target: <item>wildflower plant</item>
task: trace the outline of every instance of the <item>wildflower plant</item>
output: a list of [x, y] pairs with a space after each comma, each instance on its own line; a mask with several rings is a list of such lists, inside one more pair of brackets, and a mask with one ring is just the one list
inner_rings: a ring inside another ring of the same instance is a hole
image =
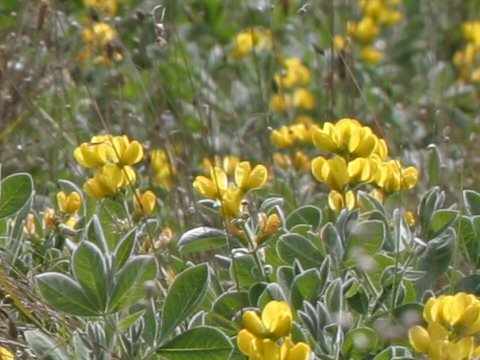
[[157, 5], [145, 0], [22, 1], [2, 0], [0, 6], [0, 144], [0, 359], [114, 359], [162, 360], [205, 359], [221, 360], [406, 359], [477, 359], [479, 355], [480, 194], [478, 190], [477, 57], [477, 23], [480, 12], [476, 1], [427, 2], [386, 0], [332, 1], [164, 1]]

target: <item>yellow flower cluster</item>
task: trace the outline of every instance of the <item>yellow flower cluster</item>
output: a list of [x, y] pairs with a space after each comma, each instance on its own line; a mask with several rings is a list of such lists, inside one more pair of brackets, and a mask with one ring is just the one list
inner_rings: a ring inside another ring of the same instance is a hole
[[274, 81], [278, 90], [278, 94], [274, 94], [270, 100], [270, 107], [277, 111], [285, 111], [293, 107], [299, 109], [312, 110], [315, 106], [315, 96], [306, 87], [310, 81], [310, 71], [298, 58], [292, 57], [281, 60], [282, 70], [278, 72], [274, 75]]
[[306, 115], [297, 117], [296, 121], [293, 125], [287, 126], [283, 126], [278, 129], [273, 130], [270, 134], [270, 140], [274, 146], [280, 149], [292, 149], [291, 153], [288, 155], [276, 152], [273, 159], [276, 165], [282, 168], [287, 169], [292, 167], [298, 170], [310, 170], [310, 160], [305, 153], [297, 148], [301, 146], [312, 145], [312, 136], [314, 132], [319, 127], [314, 123], [312, 118]]
[[197, 176], [193, 182], [193, 186], [199, 193], [208, 198], [218, 200], [221, 205], [222, 216], [227, 219], [235, 218], [239, 215], [242, 201], [247, 192], [252, 189], [261, 187], [266, 183], [268, 175], [266, 167], [262, 165], [257, 165], [252, 169], [251, 164], [247, 161], [243, 161], [236, 165], [234, 173], [234, 184], [229, 183], [227, 175], [220, 167], [213, 167], [210, 172], [210, 177], [201, 176]]
[[325, 153], [329, 153], [333, 156], [328, 158], [320, 156], [312, 160], [312, 174], [319, 181], [326, 184], [331, 190], [328, 199], [330, 208], [337, 211], [345, 207], [352, 209], [355, 205], [355, 195], [353, 191], [360, 185], [369, 184], [388, 193], [414, 188], [418, 180], [418, 172], [416, 168], [412, 167], [403, 168], [398, 160], [387, 160], [388, 150], [386, 142], [375, 135], [369, 127], [361, 125], [357, 119], [344, 118], [335, 123], [326, 122], [323, 127], [315, 130], [312, 137], [314, 145]]
[[92, 137], [90, 143], [83, 143], [75, 149], [73, 154], [76, 161], [83, 167], [95, 169], [93, 178], [88, 179], [83, 188], [87, 195], [98, 200], [115, 194], [122, 188], [128, 185], [133, 185], [136, 181], [136, 174], [131, 165], [135, 164], [142, 160], [144, 154], [142, 145], [137, 141], [130, 141], [126, 136], [98, 135]]
[[408, 335], [410, 342], [416, 351], [427, 354], [430, 360], [458, 360], [477, 359], [480, 355], [480, 347], [478, 343], [478, 336], [480, 333], [480, 300], [472, 294], [460, 293], [453, 295], [444, 295], [437, 298], [430, 298], [424, 306], [423, 316], [427, 323], [427, 328], [418, 325], [411, 328]]
[[260, 27], [253, 27], [245, 30], [239, 33], [235, 36], [234, 43], [234, 47], [232, 51], [230, 51], [229, 56], [232, 59], [238, 59], [246, 57], [254, 51], [259, 51], [269, 49], [272, 47], [272, 34], [271, 30]]
[[270, 301], [263, 310], [260, 317], [255, 311], [246, 311], [243, 315], [242, 320], [244, 328], [238, 333], [237, 340], [237, 345], [241, 352], [247, 356], [249, 360], [265, 360], [269, 359], [284, 360], [306, 360], [310, 358], [311, 349], [308, 344], [301, 342], [294, 344], [291, 338], [293, 315], [289, 306], [286, 302], [280, 301]]
[[[364, 62], [375, 64], [382, 60], [384, 54], [372, 45], [383, 27], [389, 26], [393, 26], [399, 22], [402, 18], [402, 13], [397, 9], [400, 4], [400, 0], [358, 0], [358, 4], [363, 16], [358, 22], [349, 21], [347, 24], [347, 32], [350, 37], [361, 45], [360, 57]], [[338, 40], [342, 38], [337, 38], [336, 42], [337, 47], [347, 43]]]
[[[78, 56], [79, 63], [83, 64], [92, 59], [95, 64], [108, 64], [114, 61], [121, 61], [123, 58], [123, 53], [119, 44], [117, 31], [110, 25], [106, 22], [97, 20], [85, 27], [82, 33], [82, 38], [85, 45], [80, 52]], [[117, 0], [83, 0], [84, 6], [93, 11], [98, 15], [113, 17], [117, 14]], [[95, 15], [94, 19], [98, 19]]]
[[456, 52], [453, 59], [454, 64], [458, 69], [460, 78], [465, 81], [480, 82], [480, 21], [473, 21], [471, 22], [467, 22], [462, 25], [462, 32], [464, 37], [467, 42], [464, 47]]
[[153, 180], [154, 183], [158, 185], [167, 189], [170, 189], [172, 185], [172, 179], [176, 172], [175, 168], [171, 163], [170, 159], [168, 155], [165, 151], [161, 149], [157, 149], [150, 152], [150, 163]]

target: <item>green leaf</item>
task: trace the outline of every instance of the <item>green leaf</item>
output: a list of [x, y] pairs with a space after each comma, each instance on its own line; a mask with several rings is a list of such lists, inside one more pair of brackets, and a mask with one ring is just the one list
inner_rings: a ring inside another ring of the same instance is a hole
[[72, 270], [75, 277], [78, 282], [82, 287], [86, 295], [95, 303], [98, 310], [102, 313], [106, 308], [108, 299], [107, 296], [107, 269], [105, 260], [99, 248], [93, 243], [86, 241], [82, 241], [75, 250], [72, 257]]
[[[107, 253], [110, 251], [107, 243], [102, 225], [97, 215], [95, 213], [91, 219], [90, 223], [88, 225], [88, 239], [95, 243], [99, 247], [103, 253]], [[105, 222], [106, 225], [109, 222]]]
[[371, 258], [375, 254], [381, 249], [385, 240], [385, 228], [383, 222], [378, 220], [371, 220], [357, 223], [348, 236], [346, 250], [346, 260], [345, 262], [347, 266], [355, 266], [361, 261], [363, 257]]
[[0, 183], [0, 219], [13, 215], [21, 209], [25, 205], [32, 195], [33, 189], [33, 180], [29, 173], [18, 173], [5, 177]]
[[290, 234], [285, 234], [280, 237], [277, 243], [277, 251], [282, 260], [288, 264], [293, 264], [293, 261], [296, 259], [306, 268], [318, 267], [322, 263], [323, 257], [319, 250], [317, 249], [309, 239], [299, 234], [289, 233]]
[[207, 264], [202, 264], [189, 268], [178, 275], [171, 287], [166, 297], [161, 316], [161, 338], [164, 339], [183, 321], [191, 314], [192, 314], [203, 299], [209, 286], [209, 268]]
[[441, 233], [455, 221], [458, 215], [458, 211], [456, 210], [441, 209], [435, 212], [434, 213], [429, 223], [428, 235], [427, 240], [437, 236]]
[[378, 343], [378, 337], [375, 331], [367, 327], [360, 327], [349, 330], [345, 337], [343, 345], [343, 349], [344, 353], [349, 354], [354, 357], [359, 355], [368, 353], [376, 347]]
[[80, 285], [66, 275], [59, 273], [44, 273], [36, 276], [37, 282], [40, 292], [50, 307], [68, 314], [83, 316], [91, 316], [98, 315], [98, 312], [96, 308], [90, 301], [83, 291]]
[[130, 327], [145, 314], [145, 310], [141, 310], [129, 315], [121, 320], [116, 327], [120, 333], [121, 332], [122, 332]]
[[241, 291], [239, 292], [235, 291], [233, 292], [227, 292], [220, 295], [216, 300], [213, 305], [212, 310], [228, 319], [232, 319], [236, 312], [240, 311], [240, 310], [249, 306], [248, 297], [248, 291]]
[[478, 274], [472, 274], [460, 279], [455, 285], [455, 293], [460, 292], [464, 292], [474, 294], [477, 296], [480, 296], [480, 275]]
[[153, 281], [156, 277], [158, 270], [156, 261], [154, 257], [145, 255], [141, 255], [130, 258], [121, 271], [115, 276], [116, 280], [116, 284], [112, 294], [111, 295], [108, 307], [109, 312], [116, 312], [126, 308], [135, 304], [146, 295], [145, 287], [145, 283], [149, 281]]
[[295, 226], [301, 224], [306, 224], [311, 225], [314, 230], [320, 226], [322, 219], [322, 212], [318, 207], [310, 205], [306, 205], [301, 207], [300, 207], [295, 210], [287, 217], [286, 222], [286, 228], [290, 229]]
[[321, 286], [320, 275], [317, 269], [309, 269], [295, 277], [292, 284], [290, 297], [291, 303], [296, 310], [302, 309], [303, 305], [303, 300], [314, 304], [318, 298], [321, 291]]
[[472, 190], [464, 190], [463, 193], [463, 199], [467, 209], [470, 215], [480, 215], [480, 193], [477, 192]]
[[52, 339], [48, 336], [42, 332], [38, 330], [29, 330], [24, 333], [25, 339], [29, 346], [38, 357], [45, 360], [68, 360], [72, 358], [66, 355], [64, 351], [60, 348], [60, 344], [54, 343]]
[[223, 247], [227, 245], [227, 236], [225, 231], [214, 228], [208, 227], [199, 227], [188, 231], [182, 235], [178, 241], [178, 248], [181, 253], [185, 254], [194, 252], [205, 251], [209, 251], [217, 249]]
[[340, 236], [340, 235], [335, 227], [332, 223], [327, 223], [321, 230], [320, 236], [324, 243], [327, 253], [333, 257], [333, 259], [341, 260], [343, 258], [345, 250], [344, 245]]
[[135, 227], [125, 235], [118, 243], [115, 248], [114, 253], [115, 264], [117, 269], [121, 269], [125, 264], [133, 253], [137, 237], [136, 238], [137, 233]]
[[455, 231], [449, 227], [442, 235], [429, 241], [426, 249], [419, 259], [418, 266], [418, 270], [422, 270], [426, 272], [424, 277], [423, 277], [416, 282], [418, 296], [422, 296], [424, 291], [432, 287], [436, 279], [446, 271], [452, 259], [455, 248]]
[[168, 360], [223, 360], [228, 359], [233, 349], [231, 342], [222, 332], [213, 327], [201, 326], [186, 331], [176, 337], [166, 344], [157, 349], [157, 353], [162, 357]]

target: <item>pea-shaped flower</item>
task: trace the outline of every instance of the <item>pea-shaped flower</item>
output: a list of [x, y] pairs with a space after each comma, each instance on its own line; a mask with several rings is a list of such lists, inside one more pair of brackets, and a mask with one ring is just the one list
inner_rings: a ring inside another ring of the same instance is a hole
[[56, 196], [58, 205], [60, 212], [64, 213], [68, 213], [72, 214], [78, 212], [81, 206], [81, 198], [78, 193], [74, 191], [68, 194], [63, 191], [58, 192]]
[[208, 198], [215, 199], [221, 199], [223, 195], [227, 189], [228, 185], [228, 179], [226, 173], [221, 169], [217, 167], [213, 167], [210, 172], [210, 178], [203, 176], [197, 176], [193, 182], [193, 186], [199, 193]]
[[144, 155], [143, 148], [139, 142], [135, 140], [131, 141], [124, 135], [122, 136], [116, 136], [111, 139], [115, 157], [116, 158], [114, 162], [119, 164], [123, 166], [128, 165], [132, 165], [142, 160]]
[[332, 190], [336, 190], [340, 191], [343, 190], [344, 186], [349, 183], [349, 178], [347, 164], [344, 158], [339, 156], [336, 156], [328, 160], [322, 157], [315, 158], [312, 162], [312, 172], [315, 178], [319, 181], [324, 183]]
[[142, 194], [138, 188], [134, 197], [134, 213], [139, 214], [148, 215], [152, 213], [156, 205], [157, 197], [152, 191], [148, 190], [143, 193]]
[[266, 183], [268, 175], [266, 167], [262, 165], [256, 165], [252, 170], [250, 163], [247, 161], [243, 161], [236, 166], [235, 171], [235, 182], [237, 186], [245, 192], [251, 189], [262, 187]]
[[292, 323], [293, 315], [289, 306], [286, 302], [280, 301], [270, 301], [263, 310], [260, 317], [255, 311], [246, 311], [243, 315], [242, 319], [244, 327], [252, 334], [258, 337], [276, 339], [290, 334], [292, 327]]

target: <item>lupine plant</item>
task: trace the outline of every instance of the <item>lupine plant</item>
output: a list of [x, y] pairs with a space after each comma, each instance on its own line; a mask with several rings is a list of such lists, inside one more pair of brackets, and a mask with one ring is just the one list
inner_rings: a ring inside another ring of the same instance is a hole
[[480, 196], [478, 179], [480, 8], [476, 0], [428, 1], [402, 0], [275, 1], [167, 0], [52, 0], [30, 1], [2, 0], [0, 4], [0, 257], [0, 360], [22, 359], [255, 360], [388, 360], [392, 359], [471, 360], [480, 358]]

